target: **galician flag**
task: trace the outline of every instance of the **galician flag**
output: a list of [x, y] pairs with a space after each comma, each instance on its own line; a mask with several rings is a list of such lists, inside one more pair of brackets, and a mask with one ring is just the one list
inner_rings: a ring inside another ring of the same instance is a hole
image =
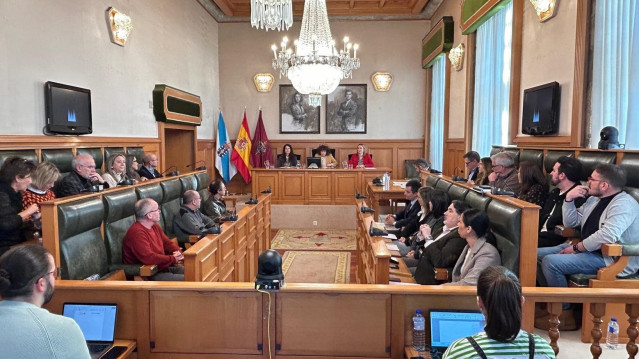
[[229, 183], [233, 176], [237, 173], [237, 169], [234, 164], [230, 161], [233, 148], [230, 141], [221, 110], [219, 116], [217, 130], [217, 139], [216, 143], [217, 147], [216, 152], [216, 168], [226, 183]]
[[250, 163], [250, 158], [252, 143], [245, 110], [242, 123], [235, 144], [231, 157], [232, 162], [236, 166], [237, 170], [242, 176], [246, 184], [252, 180], [251, 179], [250, 171], [252, 167]]

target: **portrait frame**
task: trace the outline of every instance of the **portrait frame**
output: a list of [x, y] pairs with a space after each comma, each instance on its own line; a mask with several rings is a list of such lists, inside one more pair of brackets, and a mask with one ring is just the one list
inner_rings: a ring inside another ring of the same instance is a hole
[[[327, 134], [367, 134], [367, 84], [344, 84], [338, 86], [337, 89], [326, 97], [326, 114], [325, 121]], [[350, 102], [346, 100], [346, 94], [349, 90], [352, 95]]]
[[308, 105], [308, 95], [300, 94], [301, 103], [297, 105], [295, 96], [299, 92], [291, 85], [279, 85], [280, 133], [281, 134], [320, 134], [320, 106], [315, 107]]

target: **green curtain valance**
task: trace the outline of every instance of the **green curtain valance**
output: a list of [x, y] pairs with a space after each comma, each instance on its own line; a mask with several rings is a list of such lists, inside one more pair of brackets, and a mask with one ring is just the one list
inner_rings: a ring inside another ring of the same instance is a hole
[[482, 24], [494, 14], [500, 10], [513, 0], [463, 0], [461, 7], [461, 23], [462, 34], [466, 35], [474, 32]]
[[452, 16], [444, 16], [429, 32], [422, 40], [422, 65], [424, 69], [429, 68], [440, 55], [450, 50], [453, 45], [454, 29]]

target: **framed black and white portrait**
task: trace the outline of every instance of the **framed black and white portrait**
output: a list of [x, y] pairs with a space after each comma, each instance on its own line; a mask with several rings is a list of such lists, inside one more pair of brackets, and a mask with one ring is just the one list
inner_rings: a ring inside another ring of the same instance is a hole
[[292, 85], [280, 85], [279, 90], [280, 114], [280, 133], [303, 133], [316, 134], [320, 133], [320, 107], [313, 107], [308, 104], [308, 95], [302, 95], [295, 90]]
[[342, 134], [346, 133], [351, 134], [366, 134], [367, 128], [367, 84], [356, 84], [354, 85], [341, 85], [332, 93], [327, 95], [326, 108], [326, 134]]

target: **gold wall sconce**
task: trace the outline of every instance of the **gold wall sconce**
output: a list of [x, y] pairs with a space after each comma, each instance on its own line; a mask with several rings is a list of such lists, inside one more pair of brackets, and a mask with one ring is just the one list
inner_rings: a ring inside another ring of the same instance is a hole
[[130, 33], [133, 28], [131, 18], [127, 15], [123, 13], [112, 7], [109, 7], [106, 12], [108, 24], [110, 30], [109, 32], [111, 41], [117, 45], [124, 46], [127, 39]]
[[274, 76], [269, 73], [259, 73], [254, 76], [253, 81], [258, 92], [270, 92], [273, 84], [274, 82]]
[[452, 66], [456, 71], [460, 71], [463, 67], [463, 66], [465, 47], [463, 43], [460, 43], [459, 45], [451, 49], [448, 55], [448, 57], [450, 61]]
[[377, 72], [372, 75], [372, 82], [375, 90], [377, 91], [384, 92], [389, 91], [392, 83], [393, 79], [391, 74], [386, 72]]
[[557, 4], [557, 0], [530, 0], [530, 2], [533, 6], [540, 20], [540, 22], [544, 22], [555, 16], [555, 11]]

